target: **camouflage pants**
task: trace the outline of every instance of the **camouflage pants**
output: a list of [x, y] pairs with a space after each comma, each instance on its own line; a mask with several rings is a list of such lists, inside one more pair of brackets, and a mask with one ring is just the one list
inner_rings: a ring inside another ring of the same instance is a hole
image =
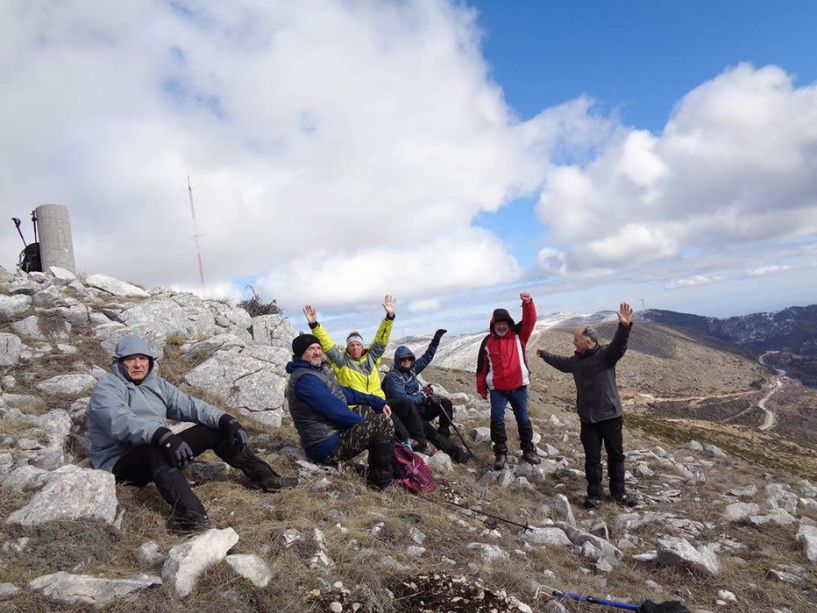
[[394, 426], [390, 418], [380, 413], [375, 412], [372, 408], [366, 405], [359, 405], [350, 408], [354, 412], [364, 417], [363, 421], [341, 433], [338, 440], [338, 444], [334, 450], [326, 459], [327, 463], [350, 459], [368, 448], [376, 441], [391, 441], [394, 437]]

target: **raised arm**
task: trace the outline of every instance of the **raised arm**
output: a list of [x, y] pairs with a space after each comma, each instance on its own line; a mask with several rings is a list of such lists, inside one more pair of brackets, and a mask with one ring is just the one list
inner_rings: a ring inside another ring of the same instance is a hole
[[381, 358], [388, 344], [391, 332], [393, 328], [393, 323], [396, 316], [396, 299], [391, 295], [387, 294], [384, 298], [383, 306], [386, 312], [386, 315], [379, 327], [371, 344], [369, 345], [367, 354], [370, 359], [376, 362]]
[[608, 364], [613, 365], [622, 358], [627, 348], [627, 343], [630, 331], [632, 327], [632, 320], [633, 310], [628, 303], [621, 303], [618, 313], [619, 324], [613, 339], [606, 349], [606, 357]]
[[413, 367], [415, 374], [421, 373], [432, 361], [442, 337], [448, 330], [442, 329], [438, 329], [422, 356], [415, 360]]
[[531, 295], [528, 292], [524, 291], [519, 294], [522, 301], [522, 320], [518, 334], [523, 345], [527, 343], [534, 329], [536, 321], [536, 309]]

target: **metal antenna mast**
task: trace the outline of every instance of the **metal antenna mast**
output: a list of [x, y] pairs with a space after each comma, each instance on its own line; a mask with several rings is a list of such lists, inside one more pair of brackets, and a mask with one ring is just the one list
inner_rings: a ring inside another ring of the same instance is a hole
[[192, 236], [197, 253], [197, 258], [200, 281], [202, 288], [204, 287], [204, 278], [202, 261], [200, 249], [199, 238], [201, 236], [198, 232], [192, 188], [189, 175], [187, 177], [189, 201], [192, 219], [193, 223], [194, 235]]

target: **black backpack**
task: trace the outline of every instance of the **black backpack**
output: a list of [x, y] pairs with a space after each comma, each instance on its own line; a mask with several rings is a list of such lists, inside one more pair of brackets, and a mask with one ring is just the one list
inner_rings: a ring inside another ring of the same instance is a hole
[[20, 253], [18, 263], [18, 268], [23, 271], [28, 273], [33, 272], [42, 272], [42, 267], [40, 253], [40, 246], [39, 242], [35, 242], [27, 245]]

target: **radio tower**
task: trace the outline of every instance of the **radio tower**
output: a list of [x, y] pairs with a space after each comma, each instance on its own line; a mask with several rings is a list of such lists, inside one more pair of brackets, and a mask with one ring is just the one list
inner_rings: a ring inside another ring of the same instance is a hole
[[194, 233], [192, 237], [193, 239], [197, 254], [198, 269], [199, 273], [201, 287], [204, 288], [204, 281], [203, 268], [199, 240], [200, 235], [198, 232], [192, 188], [189, 175], [187, 177], [190, 208], [193, 224]]

